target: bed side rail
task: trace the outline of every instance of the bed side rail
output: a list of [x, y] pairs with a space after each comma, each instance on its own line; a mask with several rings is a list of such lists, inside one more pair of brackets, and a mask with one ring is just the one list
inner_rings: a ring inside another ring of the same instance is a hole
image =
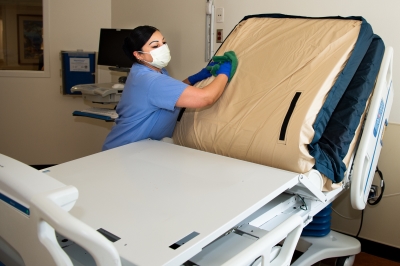
[[360, 210], [365, 208], [381, 149], [383, 145], [383, 140], [384, 132], [388, 123], [389, 116], [393, 100], [392, 74], [393, 60], [393, 47], [388, 47], [385, 52], [373, 93], [362, 135], [354, 161], [353, 171], [351, 175], [351, 203], [353, 208]]
[[[121, 265], [119, 254], [116, 249], [109, 240], [93, 229], [86, 224], [77, 219], [58, 205], [64, 201], [68, 201], [74, 196], [78, 197], [78, 192], [76, 188], [72, 186], [67, 187], [53, 191], [36, 195], [32, 199], [32, 211], [37, 213], [37, 218], [38, 235], [41, 242], [49, 251], [55, 260], [59, 260], [64, 258], [64, 252], [60, 247], [56, 239], [54, 230], [78, 244], [91, 254], [96, 262], [96, 265], [113, 266]], [[56, 265], [67, 265], [62, 263]]]
[[121, 265], [119, 254], [114, 246], [102, 235], [67, 212], [73, 207], [78, 197], [78, 190], [72, 186], [67, 186], [47, 175], [11, 158], [0, 154], [0, 212], [0, 236], [17, 254], [9, 254], [14, 258], [20, 256], [26, 265], [73, 265], [70, 259], [60, 246], [56, 239], [55, 230], [85, 248], [92, 256], [98, 265]]

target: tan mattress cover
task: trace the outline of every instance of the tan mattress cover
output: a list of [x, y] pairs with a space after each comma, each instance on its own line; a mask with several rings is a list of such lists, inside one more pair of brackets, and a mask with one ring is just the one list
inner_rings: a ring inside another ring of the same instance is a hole
[[[225, 51], [234, 50], [239, 60], [237, 72], [219, 100], [211, 106], [197, 109], [186, 109], [174, 132], [173, 139], [176, 144], [295, 172], [305, 173], [311, 170], [314, 164], [314, 158], [310, 156], [307, 146], [314, 137], [313, 123], [327, 95], [350, 55], [357, 39], [362, 21], [350, 20], [287, 18], [252, 18], [239, 23], [218, 51], [217, 55], [222, 55]], [[281, 127], [293, 98], [296, 93], [301, 93], [288, 124], [284, 139], [280, 140]], [[213, 77], [196, 84], [201, 88], [212, 81]]]

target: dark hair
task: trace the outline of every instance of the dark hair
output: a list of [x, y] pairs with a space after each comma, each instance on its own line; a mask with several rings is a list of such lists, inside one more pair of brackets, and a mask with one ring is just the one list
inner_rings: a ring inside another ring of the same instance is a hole
[[122, 47], [126, 55], [135, 63], [139, 62], [138, 61], [133, 54], [134, 51], [141, 51], [144, 44], [148, 41], [155, 31], [158, 31], [158, 29], [154, 27], [146, 25], [142, 26], [139, 26], [134, 29], [130, 32], [129, 36], [125, 38], [124, 42], [123, 47]]

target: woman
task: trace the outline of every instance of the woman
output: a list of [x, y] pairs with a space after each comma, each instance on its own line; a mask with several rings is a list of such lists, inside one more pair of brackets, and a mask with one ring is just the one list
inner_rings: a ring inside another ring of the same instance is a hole
[[231, 68], [231, 63], [225, 63], [221, 65], [214, 80], [202, 89], [192, 86], [199, 81], [212, 76], [208, 70], [203, 69], [198, 73], [189, 77], [183, 81], [176, 80], [170, 77], [165, 69], [171, 57], [165, 39], [159, 30], [150, 26], [139, 26], [133, 30], [125, 40], [123, 47], [124, 51], [134, 62], [129, 73], [121, 99], [117, 106], [116, 110], [119, 116], [104, 143], [102, 150], [106, 150], [148, 138], [159, 140], [165, 137], [171, 137], [174, 129], [179, 112], [181, 107], [198, 108], [213, 104], [221, 95], [227, 83]]

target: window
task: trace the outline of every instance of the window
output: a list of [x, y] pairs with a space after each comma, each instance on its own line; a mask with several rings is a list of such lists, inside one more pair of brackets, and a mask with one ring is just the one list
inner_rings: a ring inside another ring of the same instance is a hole
[[49, 63], [48, 56], [49, 52], [46, 48], [48, 43], [48, 0], [33, 0], [29, 1], [16, 1], [0, 4], [0, 76], [37, 77], [49, 77]]

